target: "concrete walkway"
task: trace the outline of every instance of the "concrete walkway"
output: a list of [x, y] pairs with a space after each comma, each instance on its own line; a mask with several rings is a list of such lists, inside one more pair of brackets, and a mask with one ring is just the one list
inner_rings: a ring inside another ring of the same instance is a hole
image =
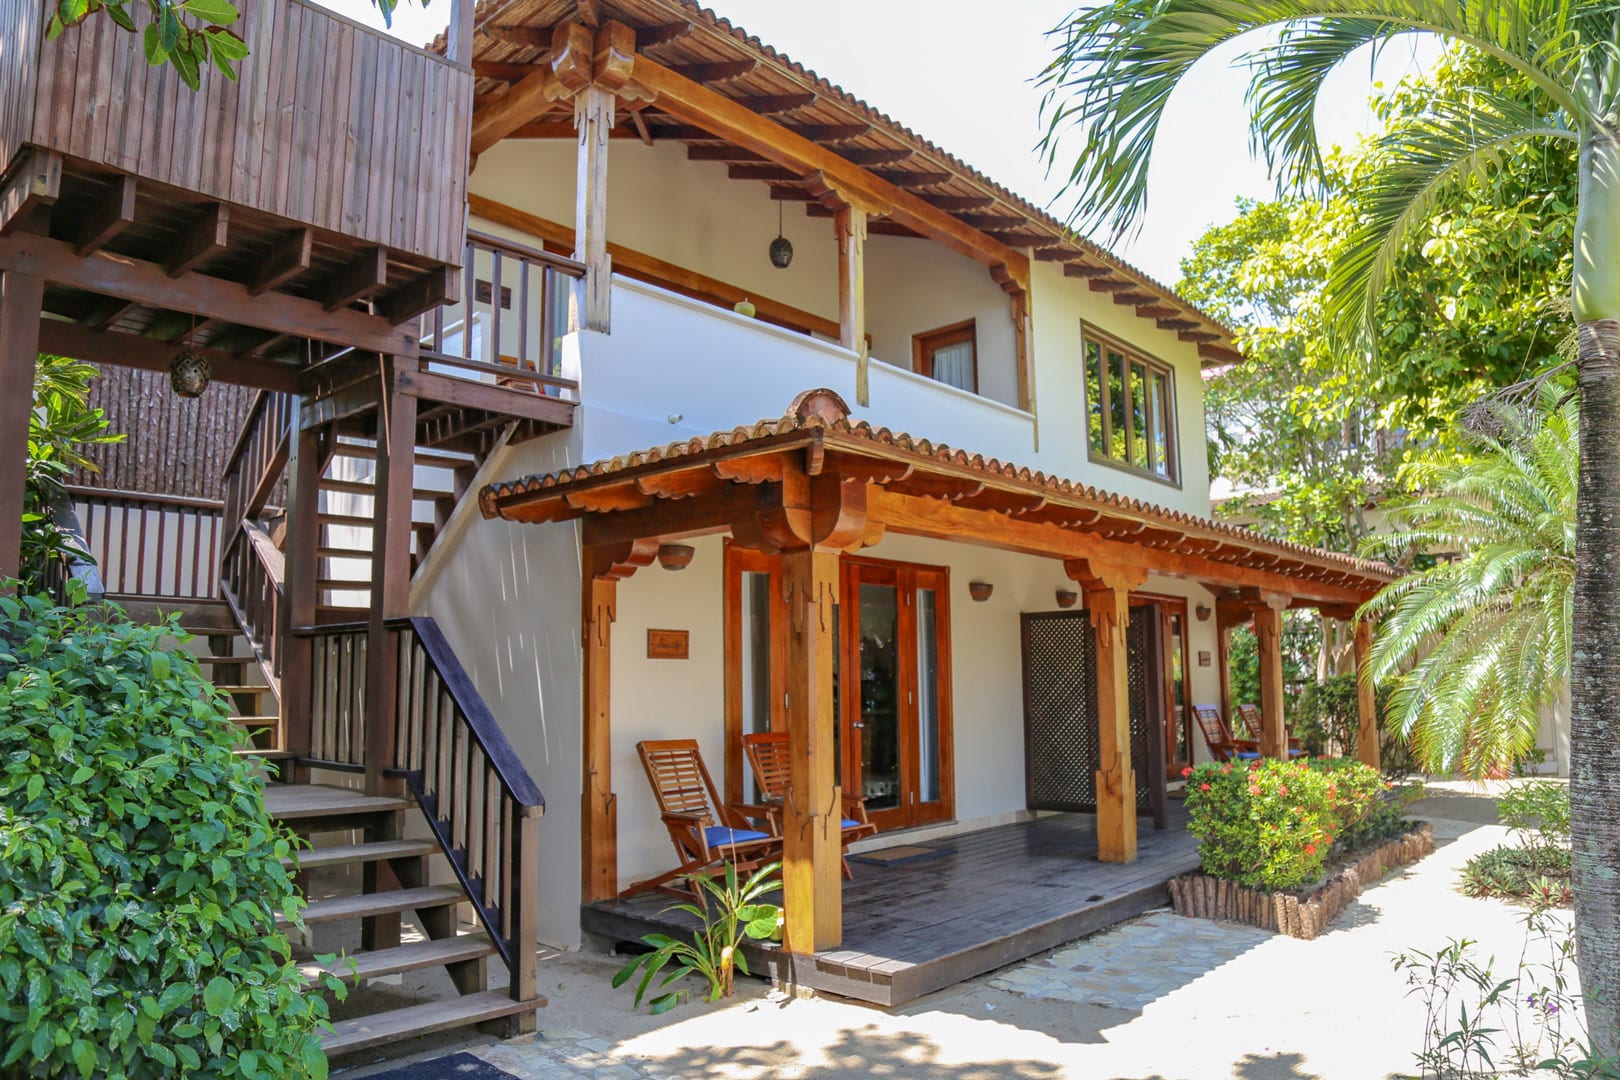
[[933, 1078], [971, 1080], [1002, 1078], [1243, 1078], [1247, 1080], [1365, 1080], [1410, 1072], [1423, 1034], [1423, 1011], [1391, 964], [1393, 953], [1410, 948], [1433, 950], [1455, 935], [1476, 939], [1483, 953], [1516, 963], [1524, 940], [1520, 911], [1497, 902], [1469, 899], [1456, 892], [1457, 872], [1467, 858], [1504, 840], [1489, 799], [1444, 787], [1416, 810], [1434, 823], [1438, 852], [1364, 893], [1323, 936], [1312, 943], [1269, 936], [1248, 928], [1187, 919], [1162, 911], [890, 1012], [833, 1000], [776, 1001], [757, 983], [740, 980], [738, 997], [716, 1008], [691, 1001], [660, 1018], [630, 1011], [630, 993], [608, 987], [616, 960], [566, 953], [541, 965], [551, 1006], [540, 1014], [541, 1035], [474, 1047], [472, 1052], [523, 1080], [678, 1078]]

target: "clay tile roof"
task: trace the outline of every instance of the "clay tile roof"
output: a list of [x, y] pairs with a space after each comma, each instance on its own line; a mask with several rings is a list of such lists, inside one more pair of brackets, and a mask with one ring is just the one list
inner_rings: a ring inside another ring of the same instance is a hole
[[1348, 573], [1375, 584], [1394, 580], [1401, 573], [1389, 564], [1277, 539], [1231, 524], [1142, 501], [1089, 485], [981, 456], [849, 417], [847, 406], [836, 392], [823, 388], [802, 392], [782, 417], [625, 455], [568, 470], [489, 484], [479, 493], [480, 507], [486, 519], [501, 516], [501, 503], [507, 499], [594, 482], [672, 459], [741, 448], [816, 430], [830, 435], [829, 448], [859, 453], [863, 444], [884, 457], [908, 455], [997, 480], [1018, 484], [1125, 517], [1121, 524], [1135, 524], [1141, 528], [1170, 527], [1195, 539], [1214, 540], [1242, 547], [1256, 557], [1279, 557]]

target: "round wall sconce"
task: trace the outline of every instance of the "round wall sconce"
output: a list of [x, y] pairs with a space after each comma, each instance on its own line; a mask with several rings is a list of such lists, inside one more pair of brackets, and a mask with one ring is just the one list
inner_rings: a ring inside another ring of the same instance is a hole
[[1057, 589], [1055, 593], [1056, 604], [1061, 608], [1066, 609], [1072, 608], [1078, 600], [1078, 592], [1074, 590]]
[[1208, 621], [1213, 611], [1208, 605], [1200, 604], [1195, 607], [1195, 614], [1198, 621], [1203, 622]]
[[694, 549], [691, 545], [677, 544], [661, 544], [656, 555], [660, 565], [665, 570], [679, 571], [687, 567], [692, 561], [694, 554]]
[[993, 590], [993, 583], [978, 581], [969, 582], [968, 588], [971, 599], [978, 603], [989, 599]]

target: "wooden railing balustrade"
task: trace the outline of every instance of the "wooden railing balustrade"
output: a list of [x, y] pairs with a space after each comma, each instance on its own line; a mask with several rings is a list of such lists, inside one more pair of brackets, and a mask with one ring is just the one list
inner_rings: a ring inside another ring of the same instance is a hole
[[232, 611], [278, 702], [282, 699], [283, 638], [281, 631], [281, 611], [285, 573], [283, 556], [268, 533], [255, 522], [242, 522], [238, 542], [228, 545], [221, 569], [220, 592]]
[[228, 461], [222, 478], [224, 518], [230, 533], [225, 542], [228, 548], [237, 542], [237, 525], [244, 520], [256, 519], [270, 501], [286, 467], [293, 427], [298, 415], [299, 401], [296, 395], [270, 391], [259, 391]]
[[558, 344], [569, 330], [575, 282], [584, 276], [584, 266], [576, 261], [474, 231], [468, 231], [462, 264], [462, 295], [456, 303], [444, 305], [421, 316], [419, 330], [423, 368], [452, 368], [446, 374], [481, 377], [510, 388], [576, 399], [577, 382], [561, 377]]
[[221, 502], [180, 496], [149, 494], [70, 485], [67, 489], [80, 530], [80, 543], [94, 561], [105, 592], [118, 596], [169, 599], [212, 599], [216, 596], [218, 556], [222, 527]]
[[325, 625], [299, 629], [295, 632], [311, 640], [311, 690], [308, 758], [312, 764], [348, 770], [363, 770], [366, 761], [365, 704], [368, 625], [362, 622]]
[[389, 623], [397, 635], [399, 676], [393, 757], [509, 970], [513, 999], [526, 1000], [536, 993], [535, 943], [538, 881], [538, 824], [545, 801], [433, 619], [422, 616]]

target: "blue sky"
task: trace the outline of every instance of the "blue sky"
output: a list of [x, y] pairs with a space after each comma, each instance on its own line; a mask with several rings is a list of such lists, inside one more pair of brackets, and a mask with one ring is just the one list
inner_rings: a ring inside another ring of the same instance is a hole
[[[1031, 80], [1048, 61], [1051, 46], [1044, 35], [1074, 7], [1068, 0], [1004, 0], [990, 16], [984, 6], [922, 0], [819, 0], [814, 4], [764, 0], [711, 0], [714, 10], [1027, 198], [1064, 216], [1060, 176], [1049, 177], [1035, 153], [1040, 95]], [[1192, 242], [1208, 227], [1230, 219], [1239, 196], [1265, 197], [1274, 191], [1263, 164], [1251, 155], [1243, 96], [1248, 77], [1231, 63], [1244, 49], [1234, 46], [1200, 64], [1172, 99], [1152, 168], [1147, 219], [1137, 234], [1121, 239], [1096, 238], [1153, 276], [1173, 285]], [[1319, 128], [1326, 142], [1352, 145], [1372, 123], [1366, 101], [1376, 79], [1391, 83], [1436, 54], [1432, 45], [1388, 49], [1374, 69], [1367, 59], [1352, 58], [1331, 82], [1318, 115]], [[395, 16], [395, 33], [416, 43], [432, 38], [448, 19], [448, 4], [441, 0], [425, 9], [403, 0]], [[345, 15], [381, 25], [369, 0], [322, 0]]]

